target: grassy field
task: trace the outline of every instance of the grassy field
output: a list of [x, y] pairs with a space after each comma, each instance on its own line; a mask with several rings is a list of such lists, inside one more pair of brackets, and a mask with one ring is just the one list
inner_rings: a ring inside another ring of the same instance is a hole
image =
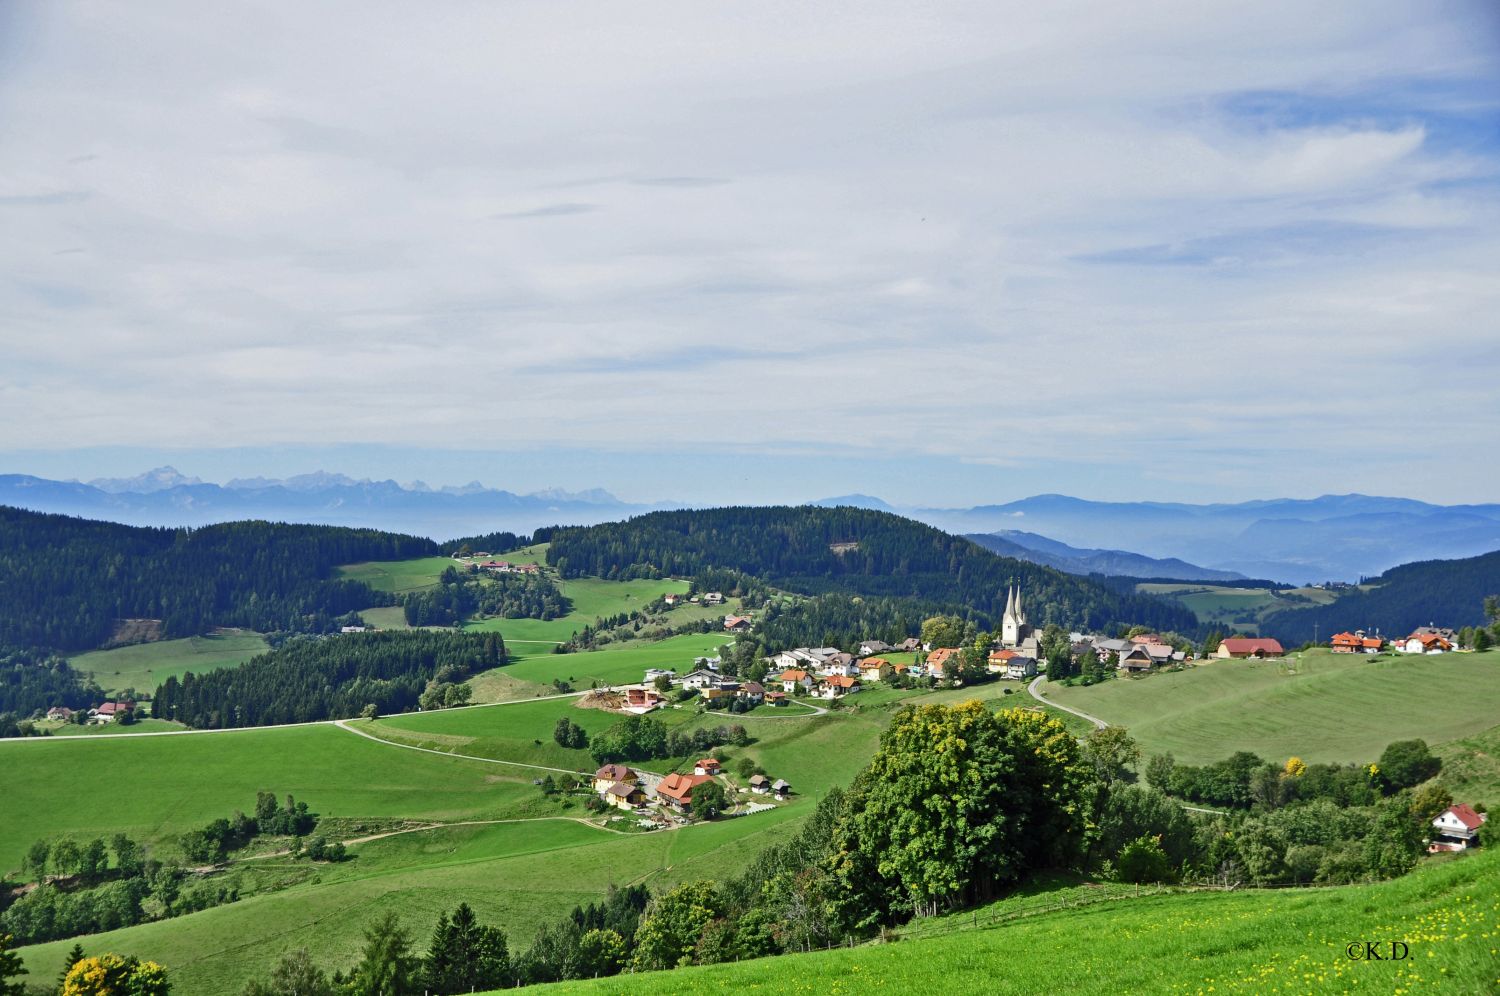
[[[295, 794], [325, 816], [397, 817], [448, 821], [514, 815], [517, 800], [533, 798], [530, 775], [518, 776], [489, 765], [389, 748], [325, 724], [301, 727], [172, 736], [125, 736], [0, 742], [5, 818], [0, 821], [0, 871], [17, 868], [24, 848], [42, 836], [96, 836], [120, 831], [155, 842], [253, 806], [258, 789]], [[107, 805], [74, 804], [73, 799], [108, 799]]]
[[362, 582], [374, 589], [395, 594], [432, 587], [438, 583], [438, 578], [447, 567], [455, 566], [455, 561], [451, 557], [438, 556], [397, 561], [367, 562], [342, 566], [337, 569], [339, 577]]
[[40, 728], [50, 730], [53, 736], [68, 737], [88, 737], [126, 735], [186, 730], [183, 724], [170, 721], [146, 718], [129, 725], [114, 723], [99, 725], [81, 725], [43, 721], [37, 723]]
[[237, 666], [269, 648], [260, 634], [243, 630], [222, 630], [212, 635], [140, 644], [87, 653], [69, 659], [74, 667], [91, 673], [105, 691], [115, 692], [128, 688], [143, 691], [153, 690], [172, 676], [180, 677], [188, 671], [201, 674], [227, 667]]
[[1274, 590], [1258, 588], [1244, 588], [1227, 585], [1142, 582], [1135, 587], [1138, 592], [1164, 596], [1179, 601], [1192, 611], [1202, 623], [1222, 626], [1243, 632], [1255, 632], [1265, 614], [1312, 604], [1318, 605], [1329, 604], [1338, 597], [1338, 593], [1315, 587]]
[[1435, 746], [1435, 752], [1444, 759], [1441, 779], [1450, 789], [1457, 800], [1472, 800], [1487, 801], [1493, 808], [1500, 804], [1500, 724], [1475, 735]]
[[598, 618], [632, 612], [665, 594], [687, 592], [688, 582], [667, 580], [606, 581], [595, 577], [558, 581], [563, 594], [573, 601], [573, 610], [567, 615], [553, 620], [492, 618], [471, 622], [464, 628], [471, 631], [500, 631], [508, 642], [563, 642]]
[[1419, 736], [1434, 745], [1470, 737], [1494, 726], [1500, 711], [1500, 653], [1374, 658], [1313, 650], [1296, 662], [1214, 661], [1180, 672], [1167, 672], [1140, 679], [1116, 679], [1092, 687], [1043, 685], [1047, 697], [1130, 729], [1146, 753], [1169, 751], [1184, 764], [1219, 760], [1237, 750], [1249, 750], [1275, 761], [1294, 755], [1316, 762], [1362, 762], [1374, 760], [1389, 741]]
[[361, 611], [360, 616], [367, 625], [382, 630], [400, 630], [410, 628], [406, 622], [404, 609], [399, 606], [370, 607]]
[[[990, 910], [950, 917], [930, 936], [897, 943], [543, 987], [545, 993], [654, 994], [738, 992], [935, 994], [1064, 992], [1113, 996], [1120, 993], [1198, 993], [1495, 992], [1500, 983], [1495, 937], [1500, 928], [1500, 854], [1476, 854], [1430, 863], [1405, 878], [1373, 885], [1323, 889], [1149, 895], [1090, 904], [984, 925], [1000, 918]], [[1406, 940], [1411, 957], [1401, 961], [1351, 960], [1345, 951], [1350, 942]]]
[[568, 681], [577, 688], [587, 689], [592, 681], [603, 684], [639, 683], [647, 668], [662, 667], [684, 673], [691, 669], [694, 657], [715, 655], [718, 647], [726, 642], [725, 635], [712, 633], [683, 635], [652, 643], [638, 643], [611, 645], [598, 652], [571, 654], [553, 654], [534, 645], [512, 644], [507, 636], [507, 648], [515, 657], [514, 661], [501, 669], [512, 678], [547, 686], [557, 677]]

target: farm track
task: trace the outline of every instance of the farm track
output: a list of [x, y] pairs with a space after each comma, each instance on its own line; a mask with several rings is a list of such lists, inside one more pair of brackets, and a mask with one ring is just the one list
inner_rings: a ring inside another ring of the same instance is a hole
[[1039, 701], [1058, 709], [1086, 720], [1098, 728], [1105, 729], [1109, 724], [1095, 716], [1045, 698], [1038, 690], [1040, 683], [1045, 680], [1045, 676], [1036, 676], [1028, 686], [1028, 692]]

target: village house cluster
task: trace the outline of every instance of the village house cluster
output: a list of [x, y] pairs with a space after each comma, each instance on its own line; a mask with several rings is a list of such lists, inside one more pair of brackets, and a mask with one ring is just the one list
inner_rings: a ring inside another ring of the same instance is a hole
[[[708, 757], [695, 760], [692, 773], [671, 773], [664, 776], [632, 768], [623, 764], [606, 764], [595, 772], [592, 782], [593, 791], [610, 807], [636, 816], [641, 826], [657, 826], [694, 816], [694, 792], [706, 783], [724, 779], [722, 764], [717, 758]], [[758, 774], [750, 777], [747, 788], [751, 793], [783, 800], [789, 798], [792, 789], [787, 781]]]

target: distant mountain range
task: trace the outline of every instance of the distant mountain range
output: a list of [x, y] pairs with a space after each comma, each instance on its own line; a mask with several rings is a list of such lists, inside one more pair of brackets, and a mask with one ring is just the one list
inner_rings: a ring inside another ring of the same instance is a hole
[[[1360, 579], [1412, 561], [1466, 558], [1500, 549], [1500, 504], [1440, 506], [1409, 499], [1354, 494], [1202, 505], [1154, 502], [1098, 502], [1052, 494], [972, 508], [900, 507], [868, 494], [849, 494], [809, 502], [820, 507], [849, 506], [899, 514], [957, 534], [990, 536], [987, 547], [1001, 540], [1015, 545], [1000, 552], [1072, 572], [1215, 581], [1250, 577], [1297, 583]], [[500, 530], [527, 532], [544, 525], [593, 525], [656, 510], [688, 507], [681, 503], [631, 504], [599, 488], [580, 492], [550, 490], [521, 494], [478, 484], [432, 487], [425, 483], [363, 480], [323, 471], [283, 479], [249, 478], [216, 485], [163, 466], [134, 477], [63, 482], [25, 475], [0, 475], [0, 504], [141, 525], [190, 526], [247, 518], [372, 527], [442, 539]]]
[[394, 481], [359, 480], [323, 471], [282, 479], [235, 479], [222, 486], [184, 475], [170, 467], [160, 467], [132, 478], [56, 481], [25, 475], [0, 475], [0, 504], [145, 526], [194, 526], [241, 519], [261, 519], [319, 524], [363, 526], [441, 538], [507, 529], [520, 533], [555, 524], [581, 525], [608, 521], [651, 510], [654, 506], [627, 504], [604, 490], [569, 492], [555, 489], [525, 494], [487, 488], [477, 483], [435, 489], [418, 480], [403, 486]]
[[1019, 528], [1085, 549], [1128, 549], [1152, 558], [1178, 558], [1207, 568], [1294, 583], [1359, 579], [1411, 561], [1464, 558], [1500, 549], [1500, 504], [1440, 506], [1408, 499], [1353, 494], [1211, 505], [1146, 502], [1124, 503], [1095, 502], [1059, 495], [1042, 495], [1006, 504], [960, 509], [923, 508], [899, 511], [946, 530], [969, 534]]
[[1093, 574], [1151, 579], [1226, 582], [1246, 580], [1246, 576], [1237, 572], [1209, 569], [1175, 558], [1155, 558], [1120, 550], [1080, 549], [1034, 533], [1016, 530], [1003, 530], [990, 534], [969, 534], [967, 538], [1000, 555], [1053, 567], [1071, 574], [1087, 576]]

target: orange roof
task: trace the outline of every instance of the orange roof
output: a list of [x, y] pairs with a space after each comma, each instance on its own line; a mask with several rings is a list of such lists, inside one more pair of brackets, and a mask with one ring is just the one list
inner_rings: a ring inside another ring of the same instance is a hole
[[797, 669], [793, 669], [782, 672], [777, 679], [784, 682], [789, 681], [800, 681], [810, 677], [806, 671]]
[[890, 662], [884, 658], [876, 657], [870, 657], [861, 662], [858, 666], [862, 669], [870, 668], [875, 669], [886, 666], [890, 666]]
[[1008, 649], [1003, 649], [989, 654], [989, 660], [994, 661], [1007, 661], [1019, 655], [1016, 651]]
[[927, 657], [926, 662], [928, 666], [936, 668], [943, 668], [947, 661], [955, 657], [961, 653], [960, 648], [936, 648]]
[[892, 665], [892, 670], [898, 673], [903, 672], [909, 669], [911, 665], [904, 663], [897, 663]]
[[1357, 646], [1361, 645], [1361, 638], [1350, 632], [1344, 632], [1333, 635], [1330, 640], [1330, 644], [1334, 646]]
[[716, 768], [722, 764], [718, 759], [712, 758], [704, 758], [696, 761], [694, 766], [708, 768]]
[[1277, 656], [1281, 656], [1284, 652], [1282, 645], [1277, 640], [1269, 638], [1227, 638], [1221, 641], [1221, 646], [1229, 653], [1252, 653], [1259, 652]]
[[1384, 645], [1384, 641], [1378, 637], [1365, 637], [1361, 642], [1364, 647], [1379, 649]]
[[657, 794], [677, 801], [681, 803], [690, 803], [692, 790], [697, 786], [712, 780], [711, 776], [705, 775], [688, 775], [672, 773], [666, 776], [657, 786], [656, 790]]
[[852, 677], [841, 675], [835, 675], [821, 679], [820, 684], [825, 684], [839, 687], [848, 688], [854, 687], [858, 684], [858, 680]]

